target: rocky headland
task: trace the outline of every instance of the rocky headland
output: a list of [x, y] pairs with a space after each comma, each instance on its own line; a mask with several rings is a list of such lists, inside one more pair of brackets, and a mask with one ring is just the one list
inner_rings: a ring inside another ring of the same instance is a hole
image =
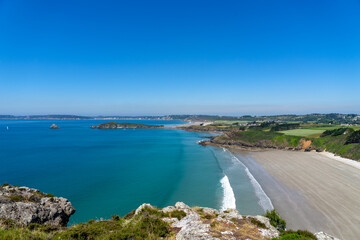
[[220, 147], [231, 148], [236, 148], [244, 150], [257, 150], [272, 149], [285, 150], [306, 151], [321, 152], [325, 149], [318, 148], [312, 145], [312, 140], [307, 139], [303, 138], [298, 138], [294, 141], [292, 138], [286, 139], [286, 137], [277, 139], [268, 139], [265, 137], [261, 139], [252, 139], [244, 134], [246, 132], [223, 132], [221, 135], [212, 137], [205, 141], [200, 141], [199, 144], [204, 146], [209, 145]]

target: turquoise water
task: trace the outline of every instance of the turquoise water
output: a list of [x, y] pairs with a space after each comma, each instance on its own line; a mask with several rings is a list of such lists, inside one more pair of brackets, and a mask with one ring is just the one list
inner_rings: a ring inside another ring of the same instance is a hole
[[[113, 214], [124, 215], [145, 202], [160, 207], [172, 205], [178, 201], [182, 201], [191, 206], [200, 205], [220, 209], [224, 204], [224, 187], [232, 190], [230, 185], [225, 186], [220, 182], [227, 174], [236, 199], [236, 207], [244, 214], [258, 214], [264, 211], [258, 203], [258, 197], [250, 180], [242, 166], [234, 162], [230, 153], [220, 148], [198, 146], [197, 142], [210, 134], [189, 132], [181, 130], [171, 129], [90, 129], [89, 126], [97, 125], [105, 120], [0, 120], [0, 183], [6, 183], [31, 187], [69, 199], [76, 209], [76, 213], [70, 218], [70, 224], [87, 221], [91, 219], [110, 218]], [[130, 122], [150, 124], [164, 124], [168, 125], [183, 123], [178, 121], [165, 121], [133, 120]], [[48, 129], [52, 123], [59, 125], [62, 129]]]

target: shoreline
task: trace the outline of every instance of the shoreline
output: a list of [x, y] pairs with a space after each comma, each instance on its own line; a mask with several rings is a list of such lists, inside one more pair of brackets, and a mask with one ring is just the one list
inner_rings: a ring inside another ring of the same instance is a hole
[[[266, 194], [271, 200], [275, 208], [279, 213], [288, 223], [288, 229], [304, 229], [314, 232], [324, 231], [341, 239], [354, 239], [360, 235], [360, 231], [357, 227], [360, 223], [360, 219], [356, 219], [360, 214], [360, 202], [356, 200], [360, 198], [360, 189], [357, 188], [360, 183], [359, 166], [356, 161], [346, 159], [341, 159], [328, 153], [320, 153], [278, 150], [273, 149], [250, 151], [242, 149], [227, 147], [249, 170], [261, 186]], [[352, 161], [356, 164], [348, 164]]]

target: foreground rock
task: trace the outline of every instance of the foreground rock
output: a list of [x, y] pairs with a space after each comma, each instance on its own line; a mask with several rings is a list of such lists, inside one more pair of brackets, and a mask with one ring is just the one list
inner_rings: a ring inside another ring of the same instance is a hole
[[[271, 225], [269, 218], [262, 216], [242, 216], [235, 208], [224, 211], [203, 207], [190, 207], [180, 201], [174, 205], [160, 209], [149, 204], [144, 204], [123, 217], [115, 215], [109, 220], [91, 220], [86, 223], [77, 224], [70, 227], [65, 227], [70, 217], [75, 211], [71, 204], [67, 199], [55, 197], [49, 194], [42, 193], [35, 189], [24, 187], [17, 187], [6, 184], [0, 187], [0, 239], [37, 239], [41, 240], [58, 239], [132, 239], [136, 240], [147, 239], [208, 240], [221, 240], [250, 239], [254, 240], [287, 239], [294, 239], [281, 236], [277, 228]], [[316, 234], [318, 240], [338, 240], [325, 233], [321, 232]], [[311, 239], [299, 236], [295, 239]], [[307, 233], [312, 235], [312, 239], [316, 239], [314, 235]]]
[[[207, 240], [224, 239], [271, 239], [279, 236], [279, 231], [271, 225], [268, 218], [261, 216], [250, 217], [252, 216], [243, 217], [236, 209], [231, 209], [224, 211], [220, 211], [215, 209], [196, 207], [192, 208], [181, 202], [177, 202], [175, 206], [166, 207], [162, 209], [158, 209], [148, 204], [141, 205], [135, 212], [135, 214], [140, 214], [147, 209], [151, 208], [166, 214], [170, 214], [170, 216], [162, 218], [162, 220], [169, 223], [176, 231], [176, 239], [180, 240], [201, 239]], [[170, 213], [178, 213], [182, 212], [186, 213], [180, 218], [172, 217]]]
[[13, 220], [22, 225], [26, 226], [32, 223], [65, 226], [67, 225], [70, 216], [76, 212], [72, 205], [67, 199], [55, 197], [50, 194], [45, 194], [38, 191], [38, 190], [26, 187], [18, 187], [5, 184], [0, 189], [0, 218]]
[[318, 240], [339, 240], [339, 239], [328, 234], [323, 232], [319, 232], [314, 235], [316, 236]]

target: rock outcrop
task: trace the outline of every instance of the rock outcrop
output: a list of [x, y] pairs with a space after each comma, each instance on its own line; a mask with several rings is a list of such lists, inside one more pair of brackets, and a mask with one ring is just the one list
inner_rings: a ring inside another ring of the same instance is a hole
[[323, 232], [317, 232], [319, 233], [315, 233], [316, 238], [319, 240], [341, 240], [328, 234]]
[[72, 205], [67, 199], [55, 197], [50, 194], [45, 194], [35, 189], [24, 187], [19, 187], [5, 184], [0, 187], [0, 218], [13, 220], [22, 225], [26, 226], [32, 223], [65, 226], [67, 225], [70, 216], [76, 212]]
[[252, 216], [243, 217], [236, 209], [229, 209], [225, 211], [220, 211], [215, 209], [196, 207], [192, 208], [181, 202], [177, 202], [175, 206], [166, 207], [162, 209], [158, 209], [148, 204], [141, 205], [135, 212], [135, 214], [140, 214], [148, 208], [152, 208], [165, 213], [172, 213], [178, 211], [186, 212], [186, 215], [180, 219], [172, 217], [164, 217], [162, 220], [169, 223], [172, 228], [176, 229], [176, 239], [179, 240], [201, 239], [205, 240], [234, 239], [271, 239], [279, 236], [279, 231], [271, 225], [268, 218], [261, 216], [250, 217]]

